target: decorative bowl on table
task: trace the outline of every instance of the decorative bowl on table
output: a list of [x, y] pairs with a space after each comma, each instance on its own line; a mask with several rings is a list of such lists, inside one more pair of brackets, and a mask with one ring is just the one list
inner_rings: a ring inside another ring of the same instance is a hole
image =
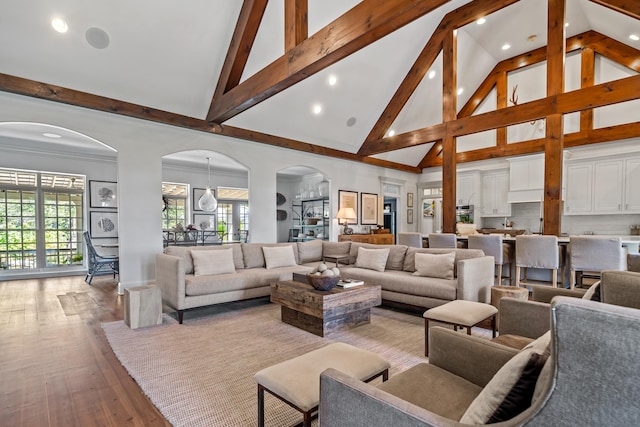
[[330, 290], [336, 286], [340, 279], [340, 276], [327, 276], [311, 274], [307, 274], [307, 280], [309, 284], [313, 286], [316, 290], [326, 291]]
[[319, 218], [306, 218], [304, 221], [305, 225], [317, 225], [319, 221]]

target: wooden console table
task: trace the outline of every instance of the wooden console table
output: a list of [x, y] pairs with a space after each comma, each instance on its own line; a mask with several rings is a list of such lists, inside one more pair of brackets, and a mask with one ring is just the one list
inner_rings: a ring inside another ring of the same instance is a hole
[[382, 245], [389, 244], [395, 244], [395, 235], [388, 233], [384, 234], [354, 234], [348, 235], [342, 234], [338, 236], [338, 242], [349, 241], [361, 243], [366, 243]]

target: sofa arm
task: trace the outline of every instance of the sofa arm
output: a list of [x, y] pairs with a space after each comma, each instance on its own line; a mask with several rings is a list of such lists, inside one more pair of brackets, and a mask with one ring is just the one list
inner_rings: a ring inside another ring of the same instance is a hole
[[[466, 335], [443, 327], [435, 326], [430, 329], [429, 356], [429, 363], [463, 378], [479, 386], [484, 387], [505, 363], [517, 354], [519, 350], [475, 336]], [[547, 311], [547, 318], [550, 316]]]
[[320, 375], [320, 385], [319, 426], [370, 427], [405, 426], [410, 427], [441, 426], [455, 426], [460, 425], [457, 421], [450, 420], [426, 410], [377, 388], [371, 384], [360, 381], [334, 369], [328, 369]]
[[459, 261], [457, 265], [457, 299], [490, 303], [491, 289], [494, 282], [494, 267], [495, 269], [494, 257], [490, 256], [483, 256]]
[[185, 293], [185, 286], [184, 267], [182, 258], [165, 254], [156, 254], [156, 265], [155, 269], [156, 275], [156, 285], [160, 287], [162, 291], [162, 298], [173, 308], [179, 310], [184, 309]]
[[550, 305], [542, 302], [517, 300], [517, 299], [507, 297], [500, 299], [500, 305], [499, 309], [500, 317], [500, 335], [516, 335], [535, 339], [547, 332], [550, 328]]

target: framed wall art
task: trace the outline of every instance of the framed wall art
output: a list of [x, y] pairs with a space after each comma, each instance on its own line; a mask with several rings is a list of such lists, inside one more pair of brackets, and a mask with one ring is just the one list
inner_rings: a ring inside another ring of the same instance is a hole
[[101, 181], [95, 181], [89, 181], [90, 201], [90, 208], [108, 208], [113, 209], [117, 208], [117, 182]]
[[409, 208], [413, 208], [413, 201], [414, 197], [413, 193], [407, 193], [407, 207]]
[[92, 238], [118, 238], [118, 216], [117, 212], [90, 211], [90, 216], [89, 220], [90, 224], [90, 233]]
[[[206, 192], [206, 188], [193, 188], [192, 210], [195, 212], [200, 212], [204, 211], [200, 208], [198, 203], [203, 194]], [[212, 193], [215, 198], [216, 194], [216, 193], [215, 189], [211, 189]]]
[[407, 223], [409, 224], [413, 224], [413, 209], [407, 209]]
[[378, 213], [378, 195], [370, 193], [361, 193], [361, 225], [377, 225]]
[[198, 229], [203, 230], [216, 230], [216, 216], [211, 214], [193, 214], [193, 223]]
[[349, 208], [349, 207], [353, 208], [356, 215], [356, 220], [358, 217], [358, 193], [356, 192], [341, 190], [339, 190], [339, 198], [338, 209], [343, 208]]

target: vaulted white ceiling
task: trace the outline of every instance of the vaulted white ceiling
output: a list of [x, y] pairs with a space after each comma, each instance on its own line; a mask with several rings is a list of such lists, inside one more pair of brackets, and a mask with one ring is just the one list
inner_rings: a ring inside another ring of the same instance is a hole
[[[241, 0], [193, 0], [186, 2], [147, 0], [114, 0], [106, 2], [63, 0], [22, 0], [0, 3], [0, 72], [200, 119], [206, 116], [242, 4]], [[427, 15], [229, 120], [225, 124], [353, 153], [357, 152], [414, 61], [445, 14], [470, 2], [463, 0], [453, 0]], [[456, 105], [461, 108], [492, 68], [500, 61], [546, 45], [546, 0], [522, 0], [487, 17], [483, 25], [472, 23], [458, 30], [458, 87], [465, 88]], [[587, 0], [568, 0], [566, 37], [593, 30], [639, 49], [640, 42], [629, 40], [629, 34], [640, 32], [638, 21]], [[436, 76], [424, 79], [391, 127], [398, 133], [440, 123], [442, 116], [442, 59], [438, 58], [432, 68]], [[271, 0], [267, 7], [243, 76], [248, 77], [284, 54], [284, 0]], [[358, 3], [354, 0], [309, 0], [309, 36]], [[376, 157], [415, 167], [430, 148], [430, 144], [382, 154]], [[67, 21], [69, 30], [63, 34], [53, 31], [51, 21], [56, 16]], [[0, 135], [18, 136], [12, 126], [0, 126]], [[108, 37], [108, 47], [94, 48], [89, 42], [104, 41], [104, 32]], [[312, 114], [315, 104], [323, 106], [321, 114]], [[334, 86], [327, 83], [332, 75], [337, 80]], [[24, 138], [30, 138], [28, 130], [22, 129]], [[508, 42], [511, 49], [501, 49]]]

